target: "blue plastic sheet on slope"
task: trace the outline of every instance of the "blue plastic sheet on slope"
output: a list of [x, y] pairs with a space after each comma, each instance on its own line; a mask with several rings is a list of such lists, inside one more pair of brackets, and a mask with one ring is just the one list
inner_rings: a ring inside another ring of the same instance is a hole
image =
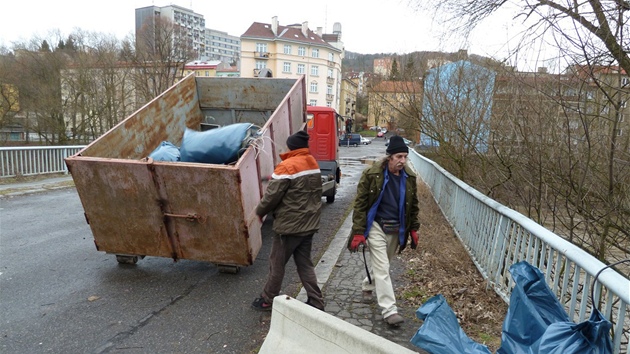
[[222, 127], [200, 132], [186, 128], [180, 150], [182, 162], [191, 162], [221, 164], [228, 164], [237, 161], [240, 156], [246, 149], [250, 141], [249, 139], [256, 135], [259, 128], [251, 123], [236, 123]]
[[180, 161], [180, 151], [178, 147], [168, 141], [164, 141], [148, 156], [152, 159], [158, 161]]
[[447, 303], [443, 295], [439, 294], [426, 301], [416, 312], [416, 316], [424, 322], [411, 340], [412, 344], [432, 354], [451, 354], [455, 353], [478, 354], [491, 354], [490, 350], [484, 345], [476, 343], [468, 337], [461, 328], [454, 313]]
[[558, 322], [568, 322], [569, 318], [566, 312], [546, 283], [544, 276], [539, 269], [524, 261], [512, 265], [509, 270], [515, 283], [510, 298], [510, 304], [502, 328], [502, 343], [497, 353], [503, 354], [516, 353], [538, 353], [539, 340], [550, 324]]
[[[612, 341], [610, 335], [611, 323], [594, 308], [589, 319], [579, 324], [571, 322], [566, 312], [546, 283], [542, 271], [526, 262], [520, 262], [510, 266], [510, 272], [515, 283], [510, 299], [510, 304], [503, 324], [501, 348], [496, 352], [502, 354], [583, 354], [612, 354]], [[411, 341], [415, 345], [433, 354], [460, 353], [489, 353], [478, 351], [484, 348], [467, 337], [459, 325], [455, 316], [442, 295], [437, 295], [430, 299], [416, 311], [417, 317], [425, 321]]]

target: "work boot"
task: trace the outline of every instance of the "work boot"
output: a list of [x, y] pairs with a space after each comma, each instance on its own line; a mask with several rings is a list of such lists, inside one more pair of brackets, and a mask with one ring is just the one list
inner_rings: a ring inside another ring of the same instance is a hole
[[404, 318], [400, 315], [398, 313], [394, 313], [385, 318], [384, 319], [384, 320], [388, 325], [396, 327], [400, 326], [404, 321]]

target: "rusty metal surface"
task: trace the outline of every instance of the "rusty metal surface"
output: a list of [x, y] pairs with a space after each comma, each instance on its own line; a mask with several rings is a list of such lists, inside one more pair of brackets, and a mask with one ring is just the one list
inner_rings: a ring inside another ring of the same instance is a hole
[[[254, 79], [196, 78], [189, 76], [151, 102], [76, 155], [66, 159], [92, 231], [97, 249], [109, 253], [154, 256], [205, 261], [221, 264], [247, 266], [253, 263], [262, 245], [260, 222], [254, 211], [267, 185], [261, 181], [261, 176], [270, 175], [279, 160], [278, 153], [286, 151], [286, 137], [302, 127], [305, 117], [305, 80], [268, 79], [261, 81]], [[229, 109], [260, 109], [258, 116], [268, 117], [263, 126], [264, 143], [251, 146], [235, 165], [224, 165], [171, 162], [157, 162], [144, 158], [163, 140], [179, 145], [186, 126], [197, 130], [203, 118], [202, 101], [206, 110], [220, 110], [225, 107], [210, 107], [209, 104], [228, 104], [228, 99], [234, 99]]]
[[157, 97], [86, 147], [80, 154], [86, 156], [109, 158], [136, 159], [144, 158], [151, 152], [163, 141], [169, 141], [179, 147], [186, 127], [197, 129], [203, 118], [199, 106], [197, 94], [195, 77], [190, 75]]

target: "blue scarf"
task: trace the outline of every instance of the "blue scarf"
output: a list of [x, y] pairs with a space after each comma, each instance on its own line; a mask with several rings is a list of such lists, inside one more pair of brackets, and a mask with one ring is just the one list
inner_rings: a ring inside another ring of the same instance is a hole
[[[404, 244], [405, 240], [404, 234], [406, 229], [404, 208], [406, 191], [406, 179], [408, 176], [403, 168], [401, 175], [401, 179], [399, 189], [399, 221], [400, 223], [398, 236], [400, 245]], [[367, 215], [367, 223], [364, 235], [367, 240], [369, 232], [376, 216], [377, 210], [383, 196], [387, 184], [390, 178], [388, 168], [385, 168], [384, 181], [381, 191], [377, 200], [371, 207]]]

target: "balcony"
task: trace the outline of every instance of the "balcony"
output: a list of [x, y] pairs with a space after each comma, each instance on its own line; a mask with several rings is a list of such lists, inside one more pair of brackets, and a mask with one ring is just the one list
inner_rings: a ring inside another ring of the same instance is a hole
[[332, 77], [327, 77], [326, 81], [328, 85], [329, 84], [334, 84], [334, 78]]
[[329, 67], [333, 67], [335, 66], [335, 62], [333, 61], [327, 61], [327, 66]]
[[329, 101], [333, 101], [334, 97], [334, 95], [332, 94], [326, 94], [326, 100]]
[[270, 55], [270, 53], [268, 52], [256, 52], [258, 51], [254, 52], [254, 56], [255, 58], [264, 59], [269, 59]]

